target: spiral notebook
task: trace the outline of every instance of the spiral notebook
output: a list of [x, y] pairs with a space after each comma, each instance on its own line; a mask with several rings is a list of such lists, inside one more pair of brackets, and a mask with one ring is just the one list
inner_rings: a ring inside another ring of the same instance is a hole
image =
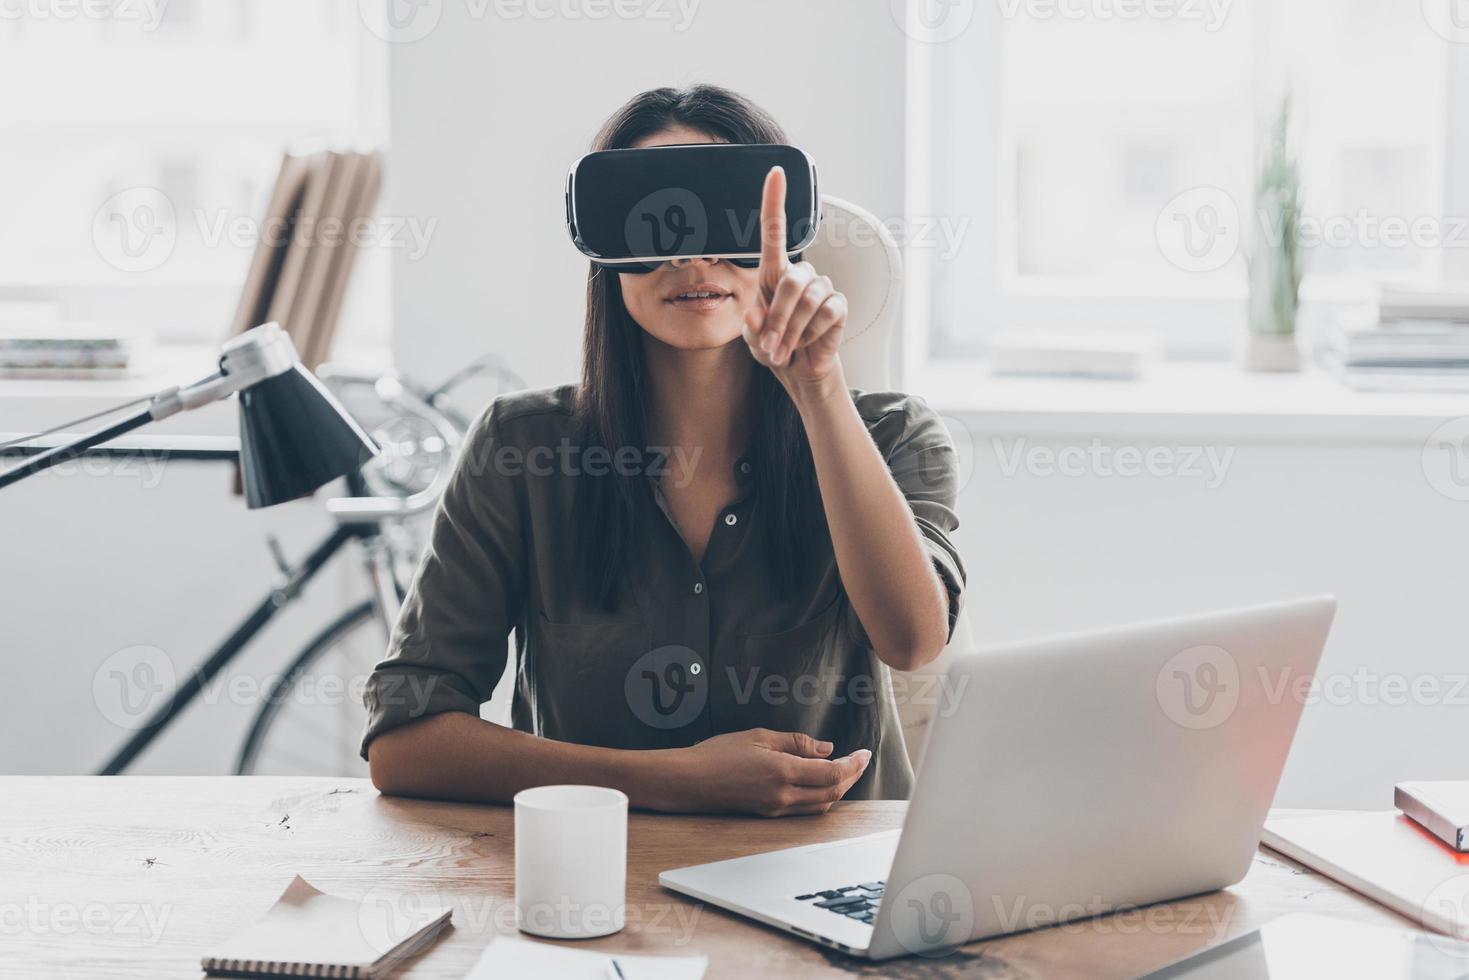
[[450, 920], [451, 909], [423, 906], [411, 895], [369, 896], [362, 901], [327, 895], [297, 875], [263, 919], [232, 938], [213, 955], [202, 958], [201, 967], [210, 975], [260, 977], [318, 977], [345, 980], [375, 980], [430, 944]]

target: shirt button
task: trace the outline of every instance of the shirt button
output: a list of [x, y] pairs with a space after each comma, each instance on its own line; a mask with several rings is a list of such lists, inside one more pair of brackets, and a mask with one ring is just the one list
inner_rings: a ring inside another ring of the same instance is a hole
[[733, 513], [726, 515], [725, 520], [726, 525], [733, 526], [737, 523], [737, 516]]
[[740, 471], [745, 474], [749, 474], [752, 470], [752, 465], [748, 462], [744, 462], [740, 464]]
[[696, 582], [693, 587], [693, 590], [696, 595], [702, 594], [704, 588], [702, 582]]

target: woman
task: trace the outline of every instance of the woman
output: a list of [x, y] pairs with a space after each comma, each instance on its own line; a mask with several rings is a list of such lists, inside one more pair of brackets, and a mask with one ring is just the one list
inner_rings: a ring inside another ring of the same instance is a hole
[[[620, 788], [637, 807], [671, 811], [739, 811], [776, 815], [824, 812], [838, 798], [905, 798], [912, 784], [887, 668], [912, 671], [941, 653], [958, 612], [964, 571], [948, 535], [956, 526], [953, 446], [938, 418], [915, 398], [848, 391], [839, 354], [847, 302], [818, 271], [783, 254], [785, 176], [776, 168], [765, 181], [759, 268], [706, 258], [677, 259], [638, 274], [591, 269], [581, 385], [500, 397], [476, 424], [436, 517], [431, 543], [412, 585], [389, 648], [366, 687], [369, 721], [363, 744], [375, 785], [385, 793], [504, 803], [529, 785], [587, 782]], [[596, 141], [597, 150], [701, 142], [784, 143], [784, 134], [766, 113], [727, 89], [700, 87], [643, 92], [611, 117]], [[512, 628], [517, 654], [512, 729], [477, 716], [503, 672]]]

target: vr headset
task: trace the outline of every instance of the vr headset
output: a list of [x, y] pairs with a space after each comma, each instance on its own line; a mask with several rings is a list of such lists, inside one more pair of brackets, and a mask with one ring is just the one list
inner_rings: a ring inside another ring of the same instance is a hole
[[571, 167], [566, 184], [567, 227], [575, 247], [600, 267], [627, 273], [649, 272], [671, 259], [701, 257], [720, 258], [746, 268], [758, 266], [761, 247], [760, 207], [765, 177], [773, 166], [783, 167], [787, 178], [786, 211], [786, 253], [794, 262], [816, 236], [821, 216], [814, 161], [798, 147], [774, 144], [747, 145], [713, 143], [602, 151], [584, 155]]

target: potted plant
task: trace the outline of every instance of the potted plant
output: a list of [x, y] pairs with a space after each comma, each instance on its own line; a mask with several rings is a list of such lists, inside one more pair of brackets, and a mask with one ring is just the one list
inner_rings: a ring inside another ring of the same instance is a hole
[[1286, 95], [1267, 134], [1259, 159], [1255, 187], [1256, 241], [1248, 257], [1249, 300], [1248, 329], [1244, 358], [1246, 369], [1256, 371], [1299, 371], [1302, 357], [1295, 337], [1303, 261], [1301, 246], [1301, 193], [1299, 164], [1290, 136], [1291, 105]]

